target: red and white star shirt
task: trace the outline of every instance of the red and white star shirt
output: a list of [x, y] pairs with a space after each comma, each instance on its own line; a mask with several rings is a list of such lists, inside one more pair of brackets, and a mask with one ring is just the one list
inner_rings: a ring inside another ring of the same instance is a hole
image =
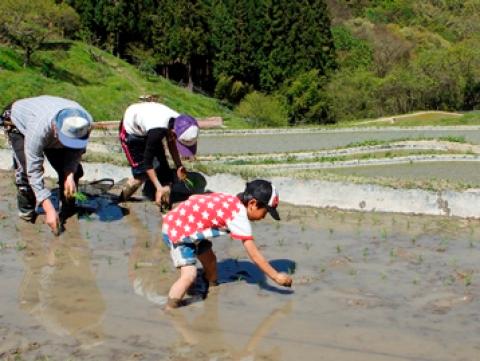
[[182, 243], [193, 243], [200, 240], [215, 237], [226, 234], [230, 234], [230, 237], [237, 240], [249, 240], [253, 239], [250, 221], [248, 220], [246, 207], [242, 203], [236, 196], [224, 193], [208, 193], [210, 194], [193, 195], [187, 200], [181, 203], [174, 209], [168, 212], [163, 219], [162, 232], [173, 244]]

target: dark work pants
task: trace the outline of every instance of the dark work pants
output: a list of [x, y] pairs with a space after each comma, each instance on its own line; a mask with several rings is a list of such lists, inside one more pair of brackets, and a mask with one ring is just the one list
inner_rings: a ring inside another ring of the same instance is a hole
[[[25, 215], [29, 214], [33, 216], [35, 210], [36, 200], [32, 189], [29, 184], [26, 169], [26, 162], [24, 150], [24, 135], [15, 130], [8, 132], [8, 137], [14, 153], [15, 181], [17, 188], [17, 205], [20, 212]], [[60, 148], [58, 149], [45, 149], [45, 155], [48, 160], [57, 173], [59, 180], [60, 198], [63, 202], [63, 192], [65, 176], [64, 171], [64, 165], [71, 157], [73, 150], [66, 148]], [[83, 169], [80, 163], [74, 175], [75, 183], [78, 184], [78, 180], [83, 176]]]

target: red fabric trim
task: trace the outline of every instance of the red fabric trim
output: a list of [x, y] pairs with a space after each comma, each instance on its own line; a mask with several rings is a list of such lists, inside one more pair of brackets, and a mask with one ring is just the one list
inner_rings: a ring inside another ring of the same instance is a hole
[[127, 133], [122, 122], [120, 126], [120, 129], [119, 136], [122, 148], [123, 149], [126, 156], [127, 160], [131, 166], [132, 167], [136, 167], [139, 165], [133, 159], [133, 158], [127, 144], [126, 145]]

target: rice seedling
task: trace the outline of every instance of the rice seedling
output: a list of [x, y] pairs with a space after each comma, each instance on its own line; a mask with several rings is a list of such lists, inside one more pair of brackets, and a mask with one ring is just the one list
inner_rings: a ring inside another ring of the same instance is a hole
[[447, 248], [449, 241], [446, 239], [442, 239], [439, 244], [439, 245], [436, 250], [439, 252], [444, 252], [448, 249]]
[[452, 258], [449, 263], [451, 267], [455, 269], [456, 267], [457, 269], [458, 263], [458, 259], [456, 258]]
[[384, 227], [381, 232], [381, 237], [385, 242], [387, 239], [387, 235], [388, 237], [387, 231]]
[[88, 198], [84, 193], [78, 191], [73, 194], [73, 198], [77, 201], [81, 203], [85, 202], [89, 199]]
[[455, 277], [452, 275], [450, 275], [444, 279], [443, 284], [446, 286], [450, 286], [450, 285], [454, 284], [455, 280]]

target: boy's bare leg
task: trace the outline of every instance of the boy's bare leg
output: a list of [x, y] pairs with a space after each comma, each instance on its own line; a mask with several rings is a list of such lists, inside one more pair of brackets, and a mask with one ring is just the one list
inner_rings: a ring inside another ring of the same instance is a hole
[[195, 265], [188, 265], [180, 268], [180, 277], [171, 287], [168, 295], [168, 299], [167, 308], [175, 308], [180, 306], [180, 302], [184, 296], [188, 288], [192, 285], [196, 278], [197, 273], [197, 269]]
[[203, 267], [205, 277], [209, 284], [209, 286], [215, 286], [218, 284], [217, 279], [217, 259], [215, 253], [211, 250], [213, 249], [209, 249], [201, 254], [197, 255], [198, 260], [200, 261]]

